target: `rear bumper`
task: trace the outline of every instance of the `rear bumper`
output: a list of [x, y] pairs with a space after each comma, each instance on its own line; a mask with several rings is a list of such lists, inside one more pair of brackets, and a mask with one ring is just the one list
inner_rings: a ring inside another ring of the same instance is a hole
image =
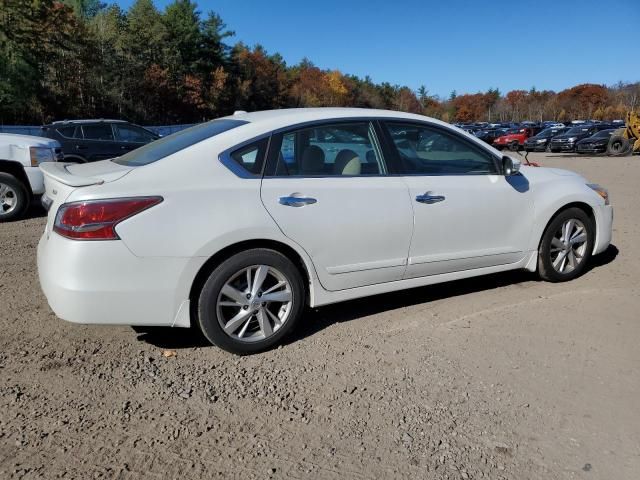
[[189, 259], [156, 257], [145, 258], [137, 257], [120, 241], [72, 241], [52, 232], [46, 232], [39, 241], [37, 259], [40, 284], [50, 306], [58, 317], [74, 323], [128, 325], [167, 326], [175, 325], [188, 326], [188, 316], [180, 315], [181, 320], [176, 321], [181, 307], [188, 298], [190, 286], [189, 275]]

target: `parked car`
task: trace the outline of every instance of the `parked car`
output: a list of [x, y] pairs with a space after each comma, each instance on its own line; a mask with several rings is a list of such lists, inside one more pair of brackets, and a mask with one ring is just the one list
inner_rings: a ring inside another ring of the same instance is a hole
[[578, 125], [570, 128], [565, 132], [557, 136], [553, 137], [550, 143], [550, 151], [555, 153], [560, 152], [573, 152], [578, 141], [593, 135], [599, 131], [611, 128], [609, 125], [605, 124], [593, 125], [586, 124], [584, 125]]
[[618, 129], [611, 129], [602, 130], [589, 137], [583, 139], [576, 142], [576, 152], [580, 154], [595, 153], [602, 153], [606, 152], [611, 137]]
[[111, 120], [99, 119], [97, 120], [69, 120], [54, 122], [42, 127], [44, 136], [57, 140], [62, 146], [66, 161], [82, 163], [118, 157], [159, 138], [158, 135], [142, 127], [120, 120]]
[[0, 134], [0, 222], [15, 220], [25, 213], [30, 203], [44, 192], [43, 175], [38, 166], [43, 162], [50, 162], [61, 161], [63, 157], [61, 145], [57, 141], [42, 137], [14, 134]]
[[240, 114], [207, 122], [146, 145], [117, 159], [77, 165], [42, 164], [50, 206], [47, 224], [37, 249], [40, 284], [54, 312], [63, 319], [78, 323], [197, 326], [211, 342], [231, 352], [244, 354], [263, 350], [281, 342], [302, 318], [304, 309], [376, 294], [513, 269], [537, 271], [542, 278], [553, 282], [570, 280], [583, 273], [592, 254], [603, 252], [611, 240], [612, 211], [606, 190], [569, 171], [526, 166], [444, 122], [409, 113], [376, 110], [327, 108], [323, 109], [288, 109]]
[[485, 130], [481, 130], [475, 133], [476, 137], [491, 145], [495, 140], [497, 138], [504, 135], [507, 131], [507, 129], [487, 129]]
[[550, 151], [550, 142], [552, 138], [563, 133], [569, 129], [563, 126], [562, 127], [546, 128], [539, 133], [527, 139], [524, 143], [524, 149], [528, 152], [539, 152]]
[[499, 149], [509, 148], [511, 150], [515, 151], [523, 147], [526, 140], [540, 131], [540, 129], [536, 127], [522, 127], [509, 130], [506, 134], [495, 139], [493, 143], [493, 146]]

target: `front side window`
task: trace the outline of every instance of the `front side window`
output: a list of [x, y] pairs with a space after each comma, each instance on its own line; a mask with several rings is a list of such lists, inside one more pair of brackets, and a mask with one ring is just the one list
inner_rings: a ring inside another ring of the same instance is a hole
[[102, 124], [88, 125], [83, 125], [82, 128], [85, 139], [94, 140], [101, 140], [114, 141], [113, 132], [110, 124]]
[[275, 176], [354, 176], [377, 175], [385, 173], [384, 164], [376, 144], [373, 128], [368, 122], [332, 124], [305, 128], [276, 136], [279, 145], [276, 154]]
[[117, 139], [122, 142], [143, 143], [147, 143], [152, 141], [156, 138], [150, 133], [142, 128], [133, 125], [119, 124], [114, 125], [116, 131]]
[[64, 137], [71, 139], [82, 139], [82, 132], [80, 126], [66, 126], [68, 127], [59, 128], [57, 129], [58, 133]]
[[400, 173], [408, 175], [451, 175], [494, 174], [499, 173], [495, 160], [491, 154], [452, 133], [424, 125], [387, 122], [387, 128], [398, 155]]

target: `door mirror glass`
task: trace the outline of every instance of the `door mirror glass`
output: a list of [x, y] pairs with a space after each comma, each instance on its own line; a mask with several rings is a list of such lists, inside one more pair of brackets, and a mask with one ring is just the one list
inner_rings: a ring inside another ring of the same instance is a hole
[[517, 174], [520, 170], [521, 162], [509, 156], [503, 156], [502, 160], [503, 168], [503, 172], [505, 176], [509, 176]]

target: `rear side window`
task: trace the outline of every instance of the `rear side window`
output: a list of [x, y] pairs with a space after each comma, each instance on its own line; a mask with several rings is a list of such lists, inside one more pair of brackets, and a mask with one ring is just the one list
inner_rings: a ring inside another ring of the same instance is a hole
[[82, 132], [80, 126], [67, 126], [69, 127], [57, 128], [57, 132], [64, 137], [72, 139], [82, 139]]
[[144, 146], [128, 153], [114, 160], [114, 163], [127, 166], [140, 166], [152, 163], [209, 138], [245, 124], [249, 122], [240, 120], [230, 119], [219, 119], [200, 124], [159, 139]]
[[342, 123], [334, 125], [319, 125], [285, 133], [274, 139], [275, 143], [279, 142], [279, 147], [274, 156], [275, 164], [274, 176], [355, 176], [376, 175], [385, 174], [384, 163], [377, 147], [375, 135], [370, 122], [358, 122], [356, 123]]
[[96, 124], [94, 125], [83, 125], [82, 128], [85, 139], [93, 140], [114, 141], [113, 132], [110, 124]]
[[231, 157], [235, 163], [251, 174], [257, 176], [261, 174], [268, 142], [267, 137], [237, 150], [231, 153]]

